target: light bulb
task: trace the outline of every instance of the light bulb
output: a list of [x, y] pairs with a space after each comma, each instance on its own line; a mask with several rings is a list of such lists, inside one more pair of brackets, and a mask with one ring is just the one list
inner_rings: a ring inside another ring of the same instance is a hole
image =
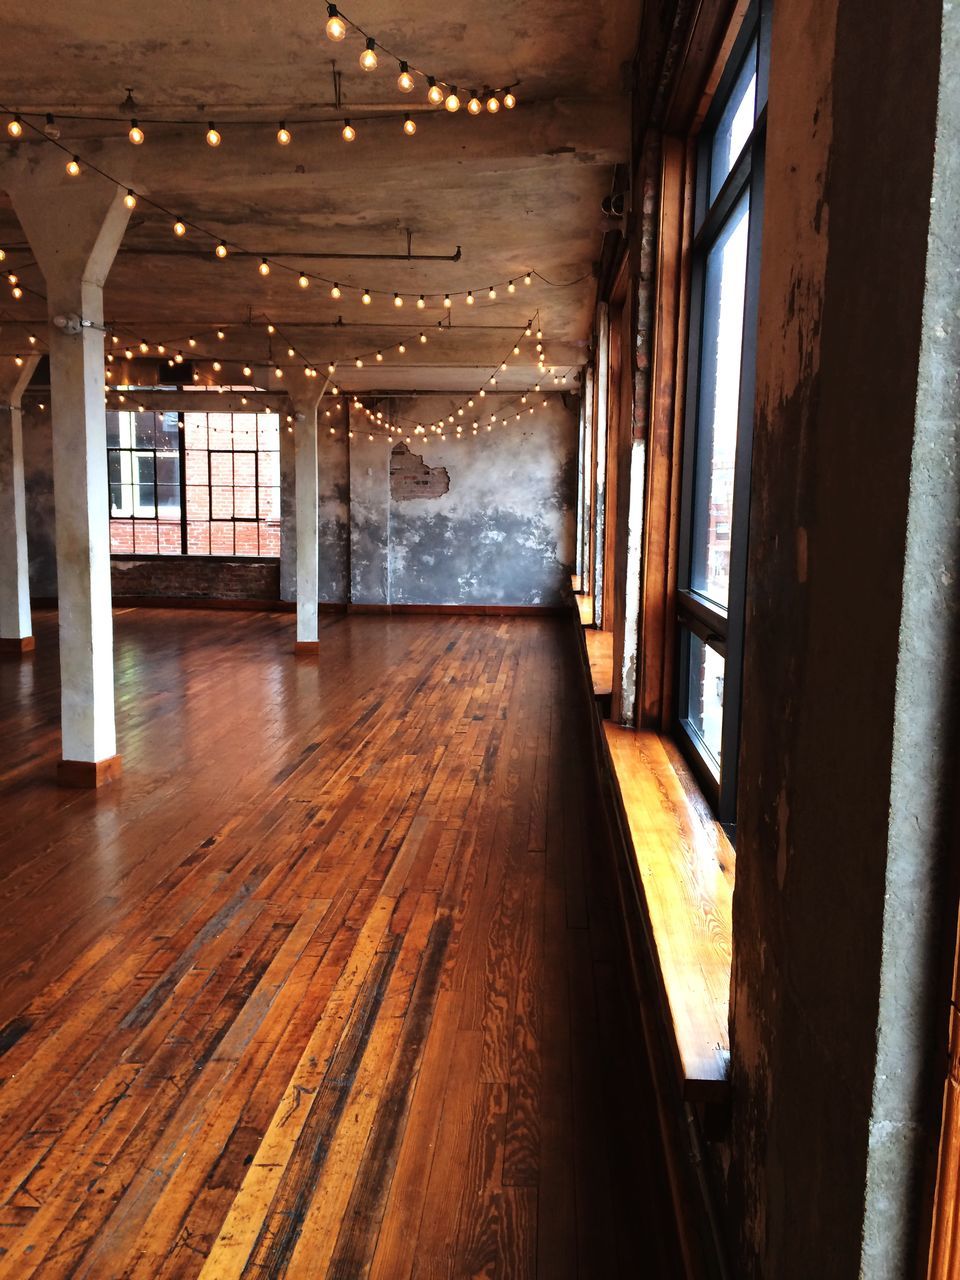
[[182, 220], [178, 220], [173, 225], [174, 234], [178, 237], [183, 237], [186, 233], [186, 227]]
[[214, 372], [220, 372], [222, 368], [222, 363], [215, 359], [212, 363], [212, 368]]
[[294, 348], [288, 346], [287, 352], [288, 358], [292, 358], [296, 355]]
[[330, 363], [328, 366], [328, 374], [332, 375], [336, 372], [336, 367], [335, 363]]
[[488, 112], [494, 114], [498, 112], [500, 108], [500, 101], [495, 95], [491, 94], [487, 99], [486, 106]]
[[176, 364], [182, 364], [184, 359], [183, 355], [181, 351], [177, 351], [173, 359]]
[[286, 126], [284, 122], [281, 122], [276, 136], [279, 144], [283, 146], [289, 145], [292, 139], [292, 135]]
[[474, 296], [472, 291], [468, 291], [465, 300], [467, 305], [474, 305]]
[[363, 359], [358, 357], [355, 362], [356, 368], [361, 369], [363, 366]]
[[395, 292], [394, 297], [394, 306], [397, 308], [402, 308], [403, 304], [403, 300], [402, 296]]
[[130, 142], [135, 145], [141, 145], [145, 139], [145, 135], [143, 131], [140, 127], [136, 119], [132, 119], [128, 135]]
[[416, 305], [418, 309], [424, 309], [426, 304], [425, 303], [425, 297], [421, 294], [418, 298]]
[[15, 139], [19, 139], [23, 133], [23, 125], [19, 115], [14, 115], [12, 119], [8, 122], [7, 129], [9, 136]]
[[483, 105], [475, 91], [471, 91], [471, 96], [467, 104], [467, 109], [469, 113], [475, 116], [480, 114], [483, 109]]
[[221, 329], [217, 329], [216, 335], [218, 340], [225, 340], [225, 332]]
[[267, 259], [264, 257], [259, 265], [259, 272], [264, 278], [270, 274], [270, 265]]
[[158, 344], [157, 349], [157, 353], [160, 355], [164, 355], [166, 350], [165, 346], [162, 344]]
[[452, 306], [452, 302], [449, 294], [445, 294], [443, 304], [445, 308], [450, 309]]
[[503, 105], [506, 109], [511, 110], [516, 106], [516, 98], [514, 94], [508, 91], [504, 96], [503, 101]]
[[19, 278], [15, 273], [11, 272], [7, 276], [8, 282], [12, 285], [17, 285]]
[[127, 209], [132, 210], [136, 207], [137, 201], [135, 194], [132, 190], [128, 190], [123, 199], [124, 204]]
[[377, 362], [383, 362], [383, 356], [382, 351], [377, 350], [376, 354], [376, 358]]
[[408, 136], [413, 136], [417, 130], [417, 124], [409, 115], [405, 115], [403, 121], [403, 131]]
[[36, 336], [32, 334], [28, 335], [28, 341], [31, 346], [36, 344], [37, 340]]
[[496, 290], [494, 286], [490, 286], [488, 293], [488, 298], [491, 300], [495, 300], [497, 296]]
[[414, 78], [410, 75], [408, 65], [405, 61], [400, 61], [400, 72], [397, 83], [399, 90], [404, 93], [408, 93], [412, 91], [415, 86]]
[[77, 156], [73, 156], [70, 161], [66, 164], [66, 171], [68, 175], [74, 177], [79, 175], [81, 171], [79, 160]]
[[362, 295], [361, 300], [364, 305], [370, 305], [372, 299], [369, 291], [365, 289]]
[[356, 139], [356, 131], [349, 119], [345, 119], [342, 130], [342, 138], [349, 143]]
[[378, 60], [375, 48], [375, 41], [373, 37], [367, 37], [366, 45], [360, 56], [359, 61], [361, 68], [368, 72], [376, 69], [378, 65]]
[[278, 365], [274, 370], [274, 376], [280, 380], [283, 376], [283, 371]]
[[338, 284], [335, 282], [331, 289], [330, 294], [333, 299], [338, 299], [342, 297], [342, 292]]
[[244, 365], [242, 371], [244, 376], [248, 378], [252, 375], [252, 368], [248, 365]]
[[139, 345], [139, 350], [141, 354], [145, 355], [149, 353], [149, 346], [146, 341], [141, 341]]
[[18, 355], [14, 357], [14, 362], [17, 367], [22, 367], [24, 361], [22, 356]]
[[328, 12], [328, 19], [326, 25], [326, 33], [329, 39], [333, 41], [341, 41], [345, 38], [347, 31], [346, 24], [338, 12], [336, 5], [332, 4], [328, 4], [327, 8]]
[[275, 332], [275, 326], [271, 323], [267, 323], [266, 330], [269, 335], [273, 335]]
[[427, 344], [427, 338], [425, 333], [421, 332], [419, 335], [419, 340], [421, 344]]
[[444, 94], [442, 88], [438, 85], [433, 77], [429, 75], [428, 80], [429, 86], [427, 96], [428, 101], [433, 105], [438, 106], [442, 104], [444, 99]]
[[532, 285], [532, 276], [530, 272], [527, 272], [524, 277], [524, 285]]
[[215, 254], [218, 258], [222, 259], [226, 257], [228, 253], [227, 245], [222, 241], [220, 241], [215, 248]]
[[206, 141], [209, 146], [216, 147], [220, 145], [222, 136], [211, 121], [206, 134]]
[[406, 351], [406, 347], [405, 344], [401, 342], [398, 346], [398, 352], [403, 355]]
[[455, 113], [459, 110], [461, 105], [456, 86], [451, 86], [450, 91], [446, 97], [444, 103], [445, 108], [448, 112]]
[[305, 274], [301, 273], [298, 279], [299, 286], [303, 289], [308, 288], [310, 283], [309, 279]]
[[3, 262], [6, 258], [6, 251], [0, 248], [0, 262]]
[[514, 281], [511, 279], [508, 283], [508, 292], [512, 294], [516, 293], [516, 286]]

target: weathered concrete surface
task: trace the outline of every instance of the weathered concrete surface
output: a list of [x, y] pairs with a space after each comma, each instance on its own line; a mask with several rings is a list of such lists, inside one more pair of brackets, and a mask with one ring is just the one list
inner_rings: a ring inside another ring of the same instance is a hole
[[0, 361], [0, 639], [27, 640], [32, 634], [29, 587], [21, 407], [22, 394], [40, 357], [28, 356], [18, 365], [13, 361]]
[[[359, 419], [351, 443], [353, 603], [554, 605], [560, 602], [574, 562], [578, 404], [550, 394], [546, 409], [537, 400], [536, 411], [472, 436], [469, 418], [461, 441], [431, 435], [412, 437], [410, 448], [429, 468], [446, 470], [450, 488], [433, 496], [390, 499], [388, 465], [392, 443], [379, 437], [370, 445]], [[404, 420], [436, 422], [459, 402], [434, 396], [392, 401], [392, 412]], [[503, 402], [499, 396], [484, 400], [486, 418]], [[370, 476], [371, 455], [377, 459]], [[379, 500], [370, 499], [375, 486]]]
[[22, 414], [27, 534], [30, 587], [32, 597], [53, 598], [57, 596], [56, 521], [54, 503], [52, 447], [52, 418], [49, 402], [44, 400], [45, 409], [40, 409], [36, 398], [31, 395], [24, 399]]
[[[895, 702], [913, 695], [931, 728], [950, 704], [946, 682], [926, 665], [926, 645], [942, 640], [944, 594], [956, 601], [956, 581], [938, 546], [943, 511], [918, 525], [916, 559], [906, 550], [908, 515], [925, 489], [945, 497], [944, 440], [932, 419], [914, 439], [925, 392], [918, 384], [936, 112], [940, 3], [840, 5], [834, 0], [775, 6], [770, 94], [742, 732], [731, 1017], [733, 1125], [728, 1184], [735, 1274], [743, 1280], [900, 1276], [918, 1235], [912, 1119], [926, 1108], [924, 1047], [935, 1043], [927, 1004], [928, 950], [907, 968], [903, 948], [928, 941], [942, 850], [932, 835], [942, 797], [933, 789], [929, 818], [904, 793], [908, 771], [895, 740]], [[905, 1073], [875, 1094], [875, 1064], [883, 1074], [888, 1030]], [[924, 771], [940, 751], [951, 764], [953, 744], [937, 731], [909, 771]], [[895, 1194], [884, 1202], [885, 1165], [894, 1147], [904, 1164]], [[914, 617], [937, 615], [936, 634], [907, 640]], [[918, 642], [922, 659], [898, 689], [898, 665]], [[938, 557], [949, 579], [933, 589]]]

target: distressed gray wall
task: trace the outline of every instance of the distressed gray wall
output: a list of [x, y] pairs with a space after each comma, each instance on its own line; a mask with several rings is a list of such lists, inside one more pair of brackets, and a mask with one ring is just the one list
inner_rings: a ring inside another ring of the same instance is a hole
[[[578, 402], [550, 394], [546, 408], [537, 400], [535, 412], [472, 436], [468, 417], [463, 439], [412, 436], [409, 448], [429, 466], [445, 468], [449, 476], [449, 491], [434, 498], [391, 499], [389, 479], [390, 441], [379, 436], [368, 442], [364, 418], [355, 414], [354, 437], [350, 442], [353, 603], [512, 605], [555, 605], [560, 602], [574, 563]], [[392, 413], [407, 421], [437, 422], [460, 402], [439, 395], [392, 400]], [[488, 396], [482, 403], [485, 418], [517, 398]]]
[[[323, 604], [345, 604], [348, 598], [350, 525], [349, 500], [350, 481], [347, 442], [347, 412], [341, 400], [323, 399], [318, 412], [318, 599]], [[281, 438], [281, 600], [296, 601], [296, 546], [293, 435], [283, 431]]]
[[23, 440], [30, 588], [32, 597], [53, 598], [57, 596], [56, 538], [52, 464], [52, 420], [48, 398], [44, 399], [45, 408], [40, 410], [38, 397], [32, 393], [23, 396]]
[[[924, 598], [941, 640], [957, 597], [956, 518], [946, 521], [955, 545], [950, 552], [928, 539], [910, 564], [905, 556], [912, 493], [935, 490], [957, 464], [947, 435], [925, 422], [919, 385], [940, 49], [941, 2], [799, 0], [774, 6], [744, 682], [731, 1014], [733, 1123], [728, 1184], [734, 1274], [741, 1280], [906, 1276], [922, 1251], [921, 1168], [935, 1142], [936, 937], [952, 904], [944, 893], [943, 793], [895, 785], [895, 698], [911, 698], [931, 729], [911, 765], [921, 776], [956, 769], [956, 688], [947, 653], [896, 691], [904, 676], [905, 573], [941, 583]], [[949, 383], [956, 388], [956, 240], [941, 244], [938, 269], [953, 298], [932, 317], [953, 360]], [[878, 1063], [878, 1047], [892, 1031], [898, 1078], [883, 1079], [894, 1058]], [[898, 1189], [885, 1198], [884, 1159], [900, 1169]], [[938, 197], [957, 203], [957, 188]]]

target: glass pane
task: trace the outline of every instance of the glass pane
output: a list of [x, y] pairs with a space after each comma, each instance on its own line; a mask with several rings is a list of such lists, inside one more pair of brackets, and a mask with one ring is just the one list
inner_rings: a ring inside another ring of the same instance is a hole
[[209, 498], [209, 491], [206, 485], [200, 486], [194, 486], [188, 485], [186, 490], [187, 512], [188, 520], [208, 520], [210, 515]]
[[178, 454], [157, 454], [156, 469], [157, 481], [159, 485], [167, 485], [178, 486], [180, 478], [180, 460]]
[[750, 49], [740, 73], [732, 89], [715, 131], [711, 147], [709, 203], [712, 203], [739, 156], [753, 128], [755, 111], [756, 87], [756, 43]]
[[157, 415], [157, 429], [156, 436], [158, 449], [163, 449], [176, 452], [179, 447], [179, 415], [173, 411]]
[[234, 477], [233, 472], [233, 454], [225, 452], [211, 452], [209, 456], [209, 465], [210, 483], [214, 485], [232, 486]]
[[231, 449], [233, 436], [232, 429], [232, 419], [230, 414], [212, 413], [208, 415], [208, 424], [209, 446], [211, 450], [216, 449], [227, 450]]
[[233, 460], [233, 481], [236, 486], [253, 486], [256, 482], [256, 457], [253, 452], [235, 453]]
[[111, 515], [128, 517], [134, 514], [134, 486], [130, 484], [110, 485], [111, 500]]
[[132, 554], [134, 549], [133, 530], [133, 520], [119, 520], [111, 519], [110, 524], [110, 548], [112, 554]]
[[257, 517], [256, 502], [256, 490], [253, 486], [247, 487], [236, 486], [233, 491], [234, 507], [234, 514], [237, 518], [246, 519], [253, 519]]
[[179, 523], [180, 517], [180, 491], [178, 485], [158, 485], [157, 489], [158, 503], [158, 518], [162, 521], [174, 521]]
[[259, 555], [264, 556], [280, 556], [280, 528], [278, 522], [268, 524], [261, 522], [259, 526]]
[[120, 445], [120, 437], [119, 414], [115, 412], [107, 412], [106, 417], [106, 439], [108, 447]]
[[259, 484], [263, 487], [269, 485], [278, 487], [280, 482], [280, 476], [279, 453], [262, 451], [258, 454]]
[[689, 667], [687, 713], [687, 724], [703, 747], [706, 759], [718, 776], [721, 758], [724, 677], [725, 665], [723, 657], [691, 632], [688, 641]]
[[189, 521], [187, 528], [187, 554], [202, 555], [210, 554], [210, 540], [209, 523], [205, 521]]
[[279, 450], [279, 419], [278, 415], [258, 415], [258, 429], [259, 449], [264, 450]]
[[279, 518], [279, 491], [274, 488], [265, 488], [261, 487], [259, 491], [259, 515], [261, 519], [272, 519]]
[[234, 551], [233, 531], [235, 527], [231, 521], [212, 521], [210, 525], [210, 553], [214, 555], [232, 555]]
[[238, 450], [252, 450], [257, 448], [257, 420], [256, 415], [248, 414], [235, 414], [233, 418], [233, 430], [234, 448]]
[[193, 449], [186, 451], [186, 484], [191, 485], [201, 485], [206, 487], [209, 481], [208, 456], [206, 450]]
[[134, 515], [140, 517], [155, 517], [154, 468], [154, 459], [152, 454], [134, 454], [135, 479], [134, 496], [135, 503]]
[[723, 608], [727, 605], [729, 590], [729, 566], [746, 273], [749, 201], [746, 193], [736, 206], [708, 255], [705, 271], [693, 515], [691, 586]]
[[161, 515], [161, 520], [157, 523], [158, 539], [158, 552], [162, 555], [180, 555], [182, 551], [182, 537], [179, 519], [175, 521], [164, 521]]
[[138, 554], [149, 554], [154, 555], [158, 553], [158, 540], [157, 525], [152, 521], [134, 521], [134, 551]]
[[185, 413], [184, 418], [184, 427], [185, 445], [187, 449], [207, 450], [207, 420], [205, 414], [195, 413]]
[[132, 415], [134, 422], [134, 442], [137, 448], [154, 448], [157, 442], [156, 424], [157, 418], [156, 414], [149, 412], [147, 413], [139, 413]]
[[259, 550], [258, 525], [253, 521], [245, 523], [237, 523], [234, 528], [235, 538], [235, 553], [239, 555], [258, 556]]
[[231, 519], [234, 514], [234, 491], [232, 487], [214, 486], [211, 490], [211, 513], [213, 520]]

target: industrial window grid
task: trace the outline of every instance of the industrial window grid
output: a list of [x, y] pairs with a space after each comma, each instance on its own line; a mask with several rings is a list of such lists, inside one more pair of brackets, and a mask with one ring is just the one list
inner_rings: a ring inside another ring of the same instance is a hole
[[[676, 729], [679, 742], [721, 822], [732, 835], [735, 824], [752, 443], [770, 11], [760, 0], [752, 5], [726, 65], [696, 141], [689, 346], [681, 485], [677, 596]], [[735, 441], [720, 439], [721, 399], [725, 394], [728, 430], [735, 429]], [[740, 332], [731, 332], [730, 315], [739, 311]]]
[[114, 556], [157, 557], [200, 555], [204, 557], [278, 559], [280, 551], [279, 422], [276, 414], [132, 412], [107, 414], [107, 448], [110, 501], [111, 552]]

